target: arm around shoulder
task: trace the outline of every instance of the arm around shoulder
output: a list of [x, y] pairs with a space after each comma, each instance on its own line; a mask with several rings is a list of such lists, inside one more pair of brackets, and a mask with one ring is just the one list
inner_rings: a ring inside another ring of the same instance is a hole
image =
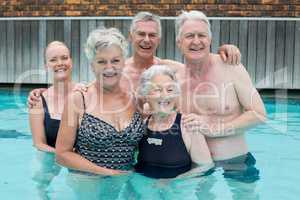
[[176, 72], [181, 70], [184, 69], [184, 64], [174, 60], [166, 59], [161, 59], [160, 63], [158, 64], [166, 65], [175, 70]]

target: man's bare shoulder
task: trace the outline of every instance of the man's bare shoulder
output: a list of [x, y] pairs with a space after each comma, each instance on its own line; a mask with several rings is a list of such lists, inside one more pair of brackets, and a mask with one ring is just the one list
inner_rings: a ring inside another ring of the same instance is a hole
[[133, 62], [133, 57], [130, 57], [125, 60], [125, 65], [131, 65]]
[[129, 57], [131, 58], [126, 59], [125, 63], [125, 67], [123, 68], [123, 72], [128, 73], [136, 71], [135, 70], [134, 64], [133, 57]]
[[243, 65], [242, 63], [236, 64], [238, 65], [233, 65], [225, 63], [223, 61], [219, 55], [217, 54], [213, 54], [215, 55], [212, 55], [214, 65], [219, 73], [226, 74], [227, 77], [231, 79], [235, 79], [239, 80], [242, 77], [249, 76], [249, 75], [246, 69]]
[[211, 53], [210, 56], [210, 58], [215, 68], [216, 67], [218, 70], [226, 72], [231, 72], [229, 71], [235, 70], [236, 67], [238, 67], [238, 65], [232, 65], [225, 63], [224, 63], [219, 54], [215, 54]]
[[177, 61], [172, 60], [168, 59], [161, 59], [161, 63], [160, 64], [166, 65], [176, 70], [176, 71], [180, 71], [180, 70], [184, 69], [184, 64]]

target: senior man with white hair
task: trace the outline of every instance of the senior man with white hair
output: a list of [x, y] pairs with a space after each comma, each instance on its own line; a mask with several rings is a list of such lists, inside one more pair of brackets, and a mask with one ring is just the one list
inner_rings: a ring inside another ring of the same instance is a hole
[[[133, 19], [130, 27], [129, 40], [132, 46], [132, 56], [126, 60], [125, 67], [123, 72], [124, 76], [120, 83], [123, 89], [124, 90], [133, 93], [135, 92], [141, 73], [154, 64], [163, 64], [171, 66], [180, 74], [183, 68], [183, 64], [172, 60], [157, 58], [155, 54], [161, 40], [161, 24], [160, 17], [156, 15], [149, 12], [140, 12], [135, 15]], [[240, 62], [240, 57], [241, 57], [239, 49], [235, 45], [227, 45], [220, 46], [219, 51], [223, 61], [232, 65]], [[30, 107], [36, 104], [40, 99], [40, 94], [44, 89], [34, 89], [30, 94], [28, 98], [28, 103]], [[84, 87], [78, 87], [79, 89], [84, 90]]]
[[248, 149], [245, 137], [245, 130], [265, 120], [266, 112], [261, 97], [252, 83], [248, 73], [242, 64], [235, 65], [231, 66], [224, 63], [219, 55], [210, 52], [210, 47], [212, 39], [210, 24], [206, 16], [201, 11], [182, 12], [177, 18], [176, 23], [177, 45], [184, 57], [185, 61], [185, 71], [181, 78], [182, 85], [181, 112], [190, 114], [183, 119], [186, 126], [205, 135], [212, 157], [215, 162], [216, 166], [222, 166], [225, 171], [224, 176], [250, 182], [259, 179], [259, 172], [254, 166], [256, 161]]

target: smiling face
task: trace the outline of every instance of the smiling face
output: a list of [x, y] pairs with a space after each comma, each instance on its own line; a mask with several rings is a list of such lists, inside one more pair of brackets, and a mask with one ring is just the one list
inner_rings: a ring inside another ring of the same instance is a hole
[[62, 43], [56, 42], [52, 42], [54, 43], [49, 44], [47, 48], [45, 53], [46, 67], [54, 72], [54, 80], [66, 80], [71, 78], [72, 62], [70, 55], [69, 49]]
[[152, 58], [155, 54], [155, 53], [160, 41], [158, 25], [156, 22], [152, 21], [137, 21], [135, 25], [135, 29], [133, 33], [130, 34], [129, 38], [132, 43], [134, 54], [136, 54], [141, 57], [147, 59]]
[[103, 84], [103, 88], [111, 88], [116, 86], [120, 83], [119, 82], [121, 76], [122, 70], [125, 64], [125, 59], [122, 53], [122, 52], [121, 48], [115, 45], [111, 45], [111, 46], [105, 48], [97, 51], [95, 56], [93, 60], [92, 61], [91, 65], [94, 72], [97, 80], [102, 84]]
[[155, 75], [151, 80], [151, 84], [149, 92], [147, 98], [146, 96], [146, 101], [148, 102], [153, 113], [155, 114], [159, 113], [168, 114], [175, 110], [177, 101], [178, 101], [178, 91], [176, 87], [176, 83], [167, 75]]
[[209, 55], [210, 51], [211, 38], [209, 37], [208, 26], [204, 21], [198, 20], [189, 20], [185, 21], [181, 28], [181, 33], [177, 42], [177, 44], [185, 58], [187, 62], [189, 62], [196, 63], [200, 61], [200, 62], [204, 59]]

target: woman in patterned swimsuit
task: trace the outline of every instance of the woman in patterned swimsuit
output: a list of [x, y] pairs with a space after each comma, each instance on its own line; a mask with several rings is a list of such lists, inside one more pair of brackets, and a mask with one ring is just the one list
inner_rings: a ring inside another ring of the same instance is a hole
[[121, 91], [119, 82], [125, 62], [125, 58], [127, 53], [127, 43], [125, 38], [117, 29], [113, 28], [107, 29], [103, 28], [92, 31], [87, 40], [85, 51], [93, 71], [95, 75], [96, 79], [88, 88], [86, 93], [75, 92], [70, 95], [66, 101], [56, 145], [56, 159], [58, 163], [76, 171], [87, 172], [92, 174], [105, 175], [114, 175], [121, 174], [132, 168], [134, 164], [134, 155], [135, 151], [144, 131], [144, 127], [142, 119], [140, 115], [136, 110], [128, 94]]

